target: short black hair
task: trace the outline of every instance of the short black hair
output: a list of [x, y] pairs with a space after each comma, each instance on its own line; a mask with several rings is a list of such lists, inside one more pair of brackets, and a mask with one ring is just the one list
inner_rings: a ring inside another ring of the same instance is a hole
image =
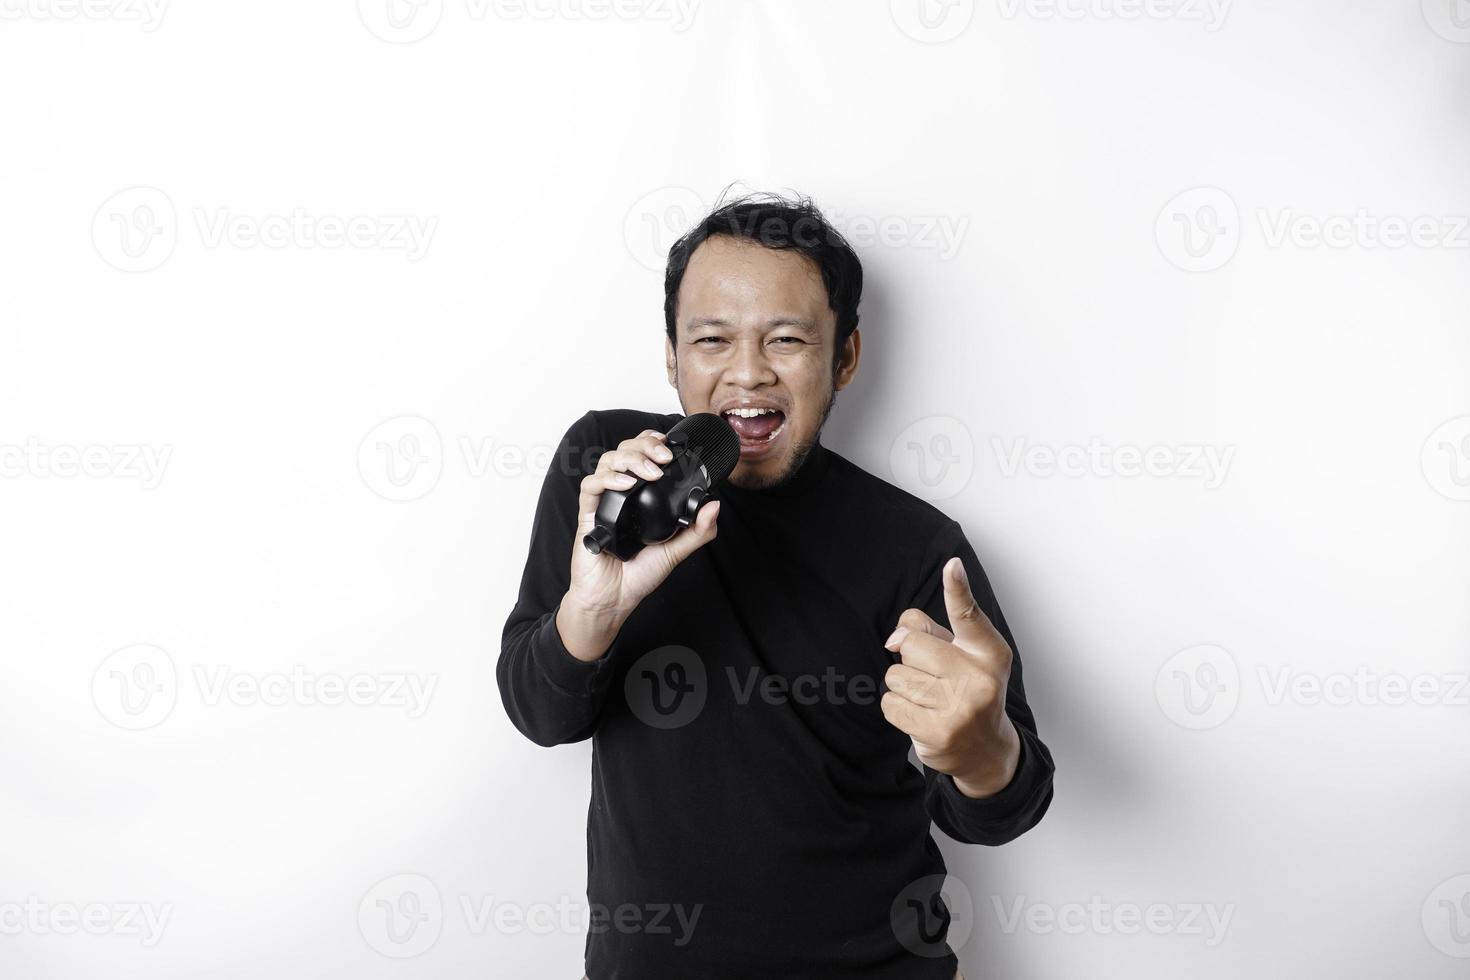
[[828, 221], [810, 198], [799, 194], [788, 198], [772, 192], [755, 192], [727, 202], [723, 200], [670, 248], [665, 280], [665, 307], [666, 333], [671, 344], [676, 344], [676, 310], [679, 289], [690, 258], [701, 243], [718, 234], [750, 240], [771, 249], [793, 249], [809, 258], [819, 270], [836, 320], [834, 366], [840, 360], [844, 343], [858, 325], [863, 276], [861, 261], [846, 240]]

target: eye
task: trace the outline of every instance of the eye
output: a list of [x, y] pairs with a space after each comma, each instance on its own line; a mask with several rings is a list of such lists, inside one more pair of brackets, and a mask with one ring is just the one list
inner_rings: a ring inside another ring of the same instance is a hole
[[697, 339], [693, 342], [696, 344], [702, 344], [708, 342], [718, 343], [721, 342], [722, 338], [715, 336], [706, 336]]
[[804, 344], [805, 342], [800, 338], [788, 336], [774, 338], [778, 343], [788, 341], [794, 344]]

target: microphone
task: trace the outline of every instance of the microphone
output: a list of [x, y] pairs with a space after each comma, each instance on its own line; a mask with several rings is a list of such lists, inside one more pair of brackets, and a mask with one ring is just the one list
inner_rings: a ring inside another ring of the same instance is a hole
[[600, 497], [593, 530], [583, 537], [583, 544], [592, 554], [608, 553], [627, 562], [647, 545], [663, 542], [694, 521], [701, 506], [709, 499], [710, 491], [729, 476], [739, 459], [739, 438], [725, 419], [713, 413], [698, 413], [686, 417], [670, 429], [663, 443], [674, 455], [658, 480], [639, 479], [626, 490], [605, 489]]

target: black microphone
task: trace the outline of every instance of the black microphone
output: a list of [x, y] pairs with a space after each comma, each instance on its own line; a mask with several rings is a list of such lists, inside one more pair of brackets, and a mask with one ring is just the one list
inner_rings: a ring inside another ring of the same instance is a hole
[[604, 489], [595, 516], [595, 528], [583, 537], [583, 545], [594, 554], [607, 552], [624, 561], [632, 558], [647, 545], [665, 541], [695, 520], [698, 510], [709, 498], [710, 491], [729, 476], [739, 459], [739, 438], [726, 420], [714, 413], [696, 413], [681, 420], [668, 431], [663, 444], [673, 453], [673, 459], [662, 467], [662, 477], [651, 481], [639, 478], [628, 490]]

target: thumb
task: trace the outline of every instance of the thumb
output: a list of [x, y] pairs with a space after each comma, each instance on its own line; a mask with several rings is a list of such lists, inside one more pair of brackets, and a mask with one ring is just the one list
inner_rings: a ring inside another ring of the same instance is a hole
[[721, 503], [719, 500], [712, 500], [700, 507], [693, 523], [675, 535], [661, 546], [673, 564], [680, 563], [696, 550], [715, 538], [717, 533], [716, 521]]
[[943, 570], [943, 591], [947, 614], [958, 644], [976, 651], [984, 649], [993, 631], [993, 626], [976, 601], [970, 588], [962, 559], [956, 556], [947, 562]]

